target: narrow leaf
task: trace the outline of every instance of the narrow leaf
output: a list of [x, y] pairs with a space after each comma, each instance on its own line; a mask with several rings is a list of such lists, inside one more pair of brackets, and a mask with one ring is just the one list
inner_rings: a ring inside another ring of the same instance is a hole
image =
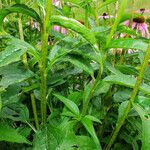
[[146, 51], [148, 46], [148, 44], [143, 41], [139, 39], [125, 38], [120, 39], [112, 40], [108, 46], [108, 48], [119, 48], [132, 49], [137, 50], [135, 49], [139, 50]]
[[92, 137], [98, 149], [99, 150], [101, 150], [101, 147], [99, 141], [95, 132], [95, 130], [93, 126], [93, 124], [91, 120], [90, 118], [89, 120], [89, 118], [85, 116], [84, 119], [83, 117], [81, 121], [84, 126], [89, 133]]
[[76, 115], [79, 115], [80, 114], [78, 106], [72, 101], [60, 95], [57, 94], [53, 94], [61, 101], [62, 101], [69, 110]]
[[[111, 83], [120, 85], [132, 88], [135, 86], [136, 78], [132, 77], [131, 76], [122, 74], [123, 75], [119, 74], [117, 75], [113, 75], [107, 76], [104, 80], [104, 81], [109, 82]], [[139, 90], [146, 94], [150, 95], [150, 86], [146, 84], [143, 83], [140, 87]]]
[[66, 18], [68, 17], [54, 15], [54, 16], [51, 17], [51, 22], [52, 24], [56, 24], [72, 30], [78, 33], [83, 37], [89, 42], [96, 48], [96, 51], [98, 51], [97, 42], [95, 37], [93, 33], [87, 28], [79, 22], [77, 20], [70, 18]]

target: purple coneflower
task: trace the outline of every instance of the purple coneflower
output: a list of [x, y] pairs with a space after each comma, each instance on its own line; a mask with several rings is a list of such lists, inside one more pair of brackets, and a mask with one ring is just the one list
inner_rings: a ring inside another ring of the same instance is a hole
[[[150, 32], [149, 34], [148, 26], [145, 22], [145, 18], [142, 16], [140, 17], [138, 17], [134, 18], [131, 25], [132, 29], [135, 29], [137, 33], [141, 32], [139, 33], [143, 36], [142, 37], [150, 38]], [[128, 20], [123, 23], [125, 26], [129, 26], [130, 24], [130, 20]]]
[[[67, 34], [67, 29], [64, 28], [57, 25], [54, 25], [53, 28], [53, 30], [57, 32], [61, 32], [63, 34]], [[59, 8], [62, 8], [61, 1], [59, 0], [52, 0], [53, 5], [54, 5]]]
[[144, 14], [145, 13], [150, 13], [150, 10], [146, 10], [145, 8], [142, 8], [138, 10], [137, 9], [136, 13]]
[[62, 8], [61, 1], [59, 0], [52, 0], [53, 5], [55, 5], [57, 7]]
[[110, 18], [114, 18], [114, 16], [110, 15], [106, 14], [108, 13], [103, 13], [103, 15], [102, 16], [98, 16], [99, 19], [104, 19], [105, 20]]

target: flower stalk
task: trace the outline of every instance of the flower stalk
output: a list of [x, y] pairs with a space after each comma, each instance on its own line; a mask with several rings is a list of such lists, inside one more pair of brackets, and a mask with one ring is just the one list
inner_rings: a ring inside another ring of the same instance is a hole
[[[35, 98], [33, 93], [30, 93], [30, 95], [32, 106], [34, 118], [35, 124], [37, 129], [39, 129], [39, 123], [37, 114], [37, 110], [36, 105]], [[22, 15], [20, 14], [18, 14], [19, 19], [18, 17], [19, 32], [19, 35], [21, 40], [24, 40], [23, 30], [22, 23], [22, 18], [21, 20]], [[29, 68], [27, 57], [27, 56], [25, 53], [22, 57], [22, 61], [24, 65], [26, 70], [30, 69]], [[28, 81], [29, 85], [32, 85], [32, 81], [29, 79]]]
[[48, 38], [49, 32], [48, 34], [49, 20], [51, 15], [52, 5], [52, 0], [47, 0], [46, 3], [46, 16], [45, 14], [42, 28], [42, 32], [41, 36], [42, 34], [41, 41], [42, 39], [41, 55], [41, 59], [39, 63], [40, 75], [40, 90], [41, 106], [41, 113], [42, 123], [45, 124], [46, 122], [46, 113], [47, 115], [46, 107], [47, 99], [46, 101], [47, 87], [47, 73], [46, 69], [47, 63], [48, 44]]
[[141, 68], [138, 76], [134, 87], [132, 93], [128, 104], [126, 109], [125, 110], [124, 114], [120, 120], [117, 124], [115, 129], [110, 140], [108, 145], [107, 146], [105, 150], [109, 150], [113, 144], [121, 128], [124, 123], [125, 119], [127, 118], [128, 114], [129, 113], [133, 102], [134, 102], [135, 98], [138, 93], [140, 86], [141, 85], [145, 70], [145, 68], [146, 68], [148, 64], [148, 60], [150, 59], [150, 39], [149, 42], [148, 48], [145, 55], [143, 62], [141, 66]]

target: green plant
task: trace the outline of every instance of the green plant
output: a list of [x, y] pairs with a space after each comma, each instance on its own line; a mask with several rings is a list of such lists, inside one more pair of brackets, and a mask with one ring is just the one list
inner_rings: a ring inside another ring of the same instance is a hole
[[[95, 0], [84, 1], [74, 0], [52, 1], [48, 0], [42, 1], [38, 0], [33, 3], [31, 0], [14, 1], [0, 1], [0, 7], [1, 11], [0, 16], [0, 90], [0, 140], [3, 149], [26, 149], [45, 150], [43, 149], [54, 150], [58, 149], [65, 150], [72, 150], [77, 149], [81, 150], [122, 149], [140, 149], [145, 150], [149, 149], [149, 139], [150, 135], [149, 128], [149, 119], [150, 71], [149, 64], [150, 48], [149, 39], [141, 36], [142, 35], [129, 27], [123, 26], [122, 22], [129, 18], [139, 17], [139, 14], [124, 14], [128, 0], [119, 1], [119, 8], [106, 16], [110, 8], [116, 6], [116, 0], [99, 1]], [[104, 15], [100, 21], [98, 16], [103, 12]], [[110, 15], [118, 15], [114, 18], [110, 18]], [[122, 33], [126, 35], [122, 39], [121, 35]], [[75, 13], [79, 11], [81, 14]], [[132, 49], [133, 53], [129, 53]], [[62, 32], [64, 28], [65, 32]]]

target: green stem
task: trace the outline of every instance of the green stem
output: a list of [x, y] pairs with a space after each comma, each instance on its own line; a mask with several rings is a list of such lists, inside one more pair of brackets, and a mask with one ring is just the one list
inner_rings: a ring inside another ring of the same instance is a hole
[[2, 0], [0, 0], [0, 9], [2, 9]]
[[[90, 101], [93, 96], [95, 90], [98, 83], [101, 78], [101, 73], [102, 73], [100, 68], [96, 79], [95, 81], [94, 81], [90, 90], [88, 98], [86, 99], [84, 104], [83, 105], [82, 115], [83, 117], [86, 113], [87, 112]], [[102, 66], [98, 67], [101, 68], [101, 67]]]
[[[88, 16], [89, 14], [87, 9], [89, 8], [86, 8], [85, 11], [85, 25], [88, 29]], [[88, 7], [88, 6], [87, 5], [87, 7]]]
[[110, 32], [109, 36], [107, 40], [106, 47], [107, 48], [110, 43], [115, 32], [119, 23], [123, 13], [125, 10], [127, 2], [127, 0], [122, 0], [122, 2], [119, 9], [117, 18], [116, 18], [113, 26]]
[[125, 112], [124, 113], [124, 114], [117, 124], [116, 123], [116, 127], [113, 133], [108, 145], [107, 146], [105, 150], [109, 150], [113, 144], [117, 136], [119, 131], [120, 131], [120, 129], [124, 123], [125, 119], [126, 119], [131, 108], [132, 104], [133, 103], [135, 98], [138, 93], [142, 80], [144, 75], [145, 69], [148, 64], [148, 60], [150, 59], [150, 39], [149, 42], [148, 48], [145, 55], [143, 62], [141, 66], [141, 68], [138, 76], [132, 93], [128, 104]]
[[[39, 123], [37, 115], [36, 103], [35, 100], [34, 95], [32, 92], [30, 95], [31, 99], [33, 112], [34, 116], [35, 124], [36, 124], [36, 128], [39, 129]], [[18, 19], [19, 31], [20, 39], [23, 40], [24, 40], [23, 29], [22, 25], [22, 21], [21, 16], [22, 18], [21, 14], [18, 14], [19, 18]], [[25, 53], [22, 58], [22, 61], [24, 65], [27, 70], [29, 69], [27, 58], [27, 56]], [[29, 79], [28, 81], [29, 85], [32, 85], [32, 81]]]
[[48, 34], [49, 36], [47, 29], [49, 26], [49, 21], [51, 13], [52, 6], [52, 2], [51, 0], [47, 0], [46, 3], [46, 14], [44, 18], [42, 29], [42, 35], [41, 40], [42, 38], [41, 56], [41, 60], [39, 64], [40, 74], [41, 83], [40, 84], [40, 89], [41, 105], [41, 113], [42, 123], [45, 124], [46, 122], [46, 112], [47, 114], [46, 107], [46, 102], [47, 86], [47, 73], [46, 69], [47, 61], [48, 45]]

